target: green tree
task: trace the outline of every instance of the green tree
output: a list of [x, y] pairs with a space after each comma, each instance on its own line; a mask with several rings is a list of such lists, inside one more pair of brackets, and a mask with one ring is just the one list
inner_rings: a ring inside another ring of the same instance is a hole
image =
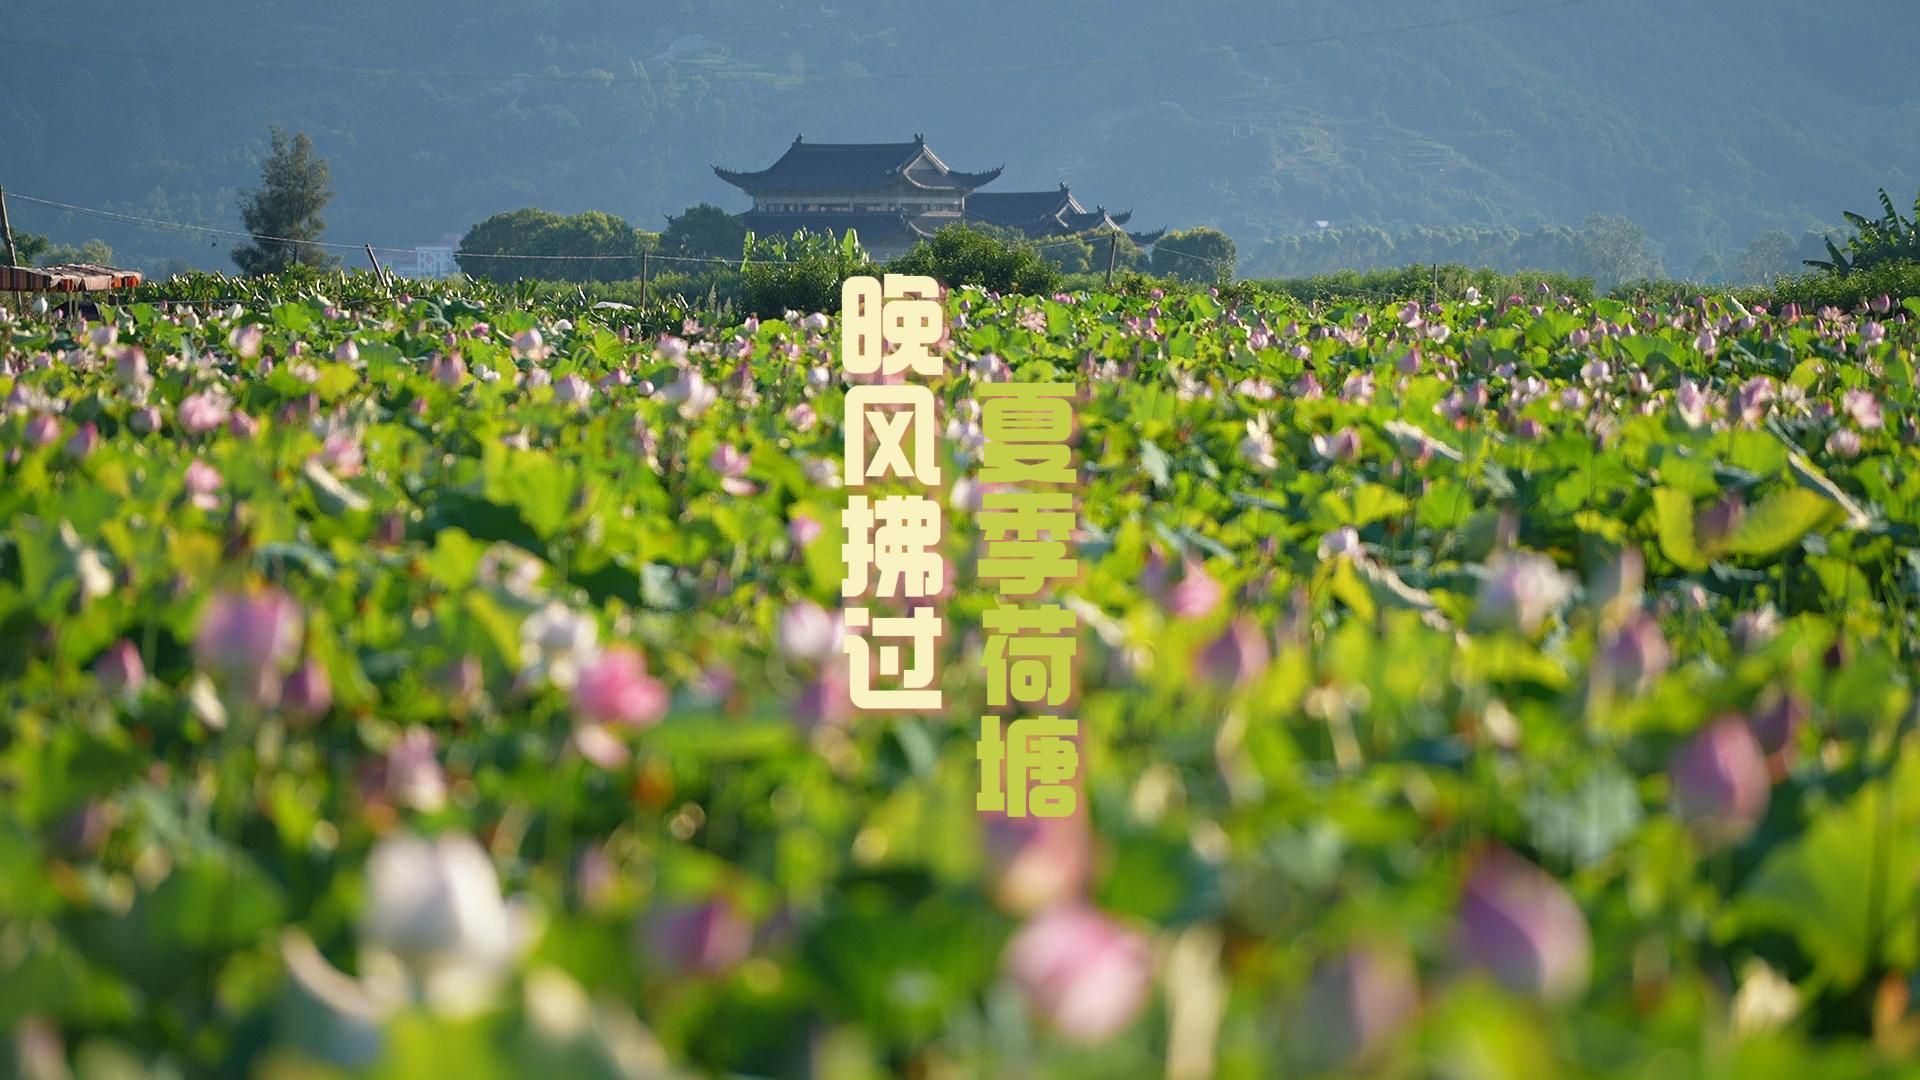
[[1627, 217], [1597, 214], [1588, 218], [1580, 233], [1579, 248], [1574, 271], [1593, 280], [1603, 290], [1624, 282], [1653, 279], [1662, 275], [1663, 271], [1659, 258], [1652, 249], [1645, 228]]
[[41, 256], [45, 265], [80, 263], [99, 265], [111, 265], [114, 257], [111, 247], [99, 239], [92, 239], [78, 246], [60, 244], [46, 246]]
[[454, 256], [465, 274], [498, 281], [537, 279], [583, 282], [627, 280], [640, 274], [640, 255], [658, 244], [658, 235], [638, 231], [624, 220], [602, 211], [590, 211], [567, 217], [532, 207], [496, 214], [468, 230]]
[[841, 301], [841, 284], [848, 278], [877, 272], [851, 230], [837, 239], [830, 231], [821, 235], [802, 231], [789, 238], [775, 237], [760, 239], [748, 234], [743, 241], [742, 273], [746, 305], [755, 315], [774, 319], [791, 310], [804, 314], [837, 311]]
[[740, 254], [747, 229], [741, 218], [709, 203], [700, 203], [669, 219], [669, 225], [660, 235], [659, 249], [662, 254], [692, 258], [718, 258], [731, 259]]
[[27, 266], [35, 265], [51, 246], [49, 239], [41, 235], [26, 233], [15, 233], [13, 237], [17, 257], [20, 265]]
[[1795, 268], [1794, 256], [1796, 244], [1792, 236], [1783, 230], [1771, 230], [1755, 237], [1739, 255], [1735, 263], [1735, 272], [1741, 283], [1766, 283], [1781, 275], [1792, 272]]
[[1850, 211], [1844, 215], [1855, 231], [1843, 251], [1828, 238], [1826, 245], [1830, 258], [1807, 260], [1807, 265], [1835, 273], [1848, 273], [1892, 262], [1920, 262], [1920, 195], [1916, 195], [1914, 206], [1915, 217], [1909, 218], [1902, 215], [1885, 189], [1880, 189], [1879, 197], [1884, 213], [1880, 219], [1874, 220]]
[[1002, 293], [1047, 294], [1057, 290], [1060, 270], [1042, 257], [1031, 242], [1010, 231], [955, 224], [943, 227], [929, 240], [922, 240], [887, 265], [890, 273], [930, 276], [948, 286], [972, 285]]
[[262, 186], [242, 198], [242, 218], [254, 241], [234, 249], [231, 256], [244, 274], [255, 275], [284, 271], [295, 265], [326, 269], [337, 261], [315, 244], [326, 228], [321, 213], [333, 197], [328, 163], [316, 155], [311, 138], [303, 133], [290, 138], [284, 130], [275, 125], [271, 137], [272, 152], [262, 166]]
[[1153, 275], [1200, 283], [1225, 283], [1233, 278], [1237, 260], [1237, 249], [1231, 237], [1217, 229], [1201, 227], [1187, 230], [1169, 232], [1153, 245], [1150, 265]]

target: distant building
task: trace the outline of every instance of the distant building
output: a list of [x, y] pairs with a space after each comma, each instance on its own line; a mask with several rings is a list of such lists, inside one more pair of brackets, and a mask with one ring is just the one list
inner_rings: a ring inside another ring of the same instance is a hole
[[[965, 219], [1019, 230], [1030, 238], [1041, 239], [1095, 232], [1123, 231], [1123, 227], [1131, 218], [1131, 210], [1113, 214], [1100, 205], [1088, 211], [1072, 194], [1064, 181], [1056, 191], [976, 193], [967, 198]], [[1136, 243], [1148, 246], [1164, 234], [1164, 229], [1149, 233], [1128, 233]]]
[[[717, 176], [751, 196], [754, 206], [742, 219], [757, 235], [789, 235], [800, 230], [841, 234], [854, 229], [865, 249], [877, 259], [893, 258], [946, 225], [981, 221], [1018, 229], [1033, 238], [1045, 238], [1124, 225], [1129, 214], [1109, 215], [1102, 207], [1088, 212], [1062, 184], [1058, 192], [979, 194], [978, 189], [997, 179], [1003, 169], [967, 173], [952, 169], [916, 134], [912, 143], [806, 143], [798, 136], [782, 157], [768, 168], [752, 173], [713, 167]], [[1141, 243], [1151, 243], [1157, 233], [1134, 235]]]
[[411, 261], [404, 255], [387, 260], [388, 269], [397, 276], [411, 278], [443, 278], [460, 276], [461, 270], [455, 258], [455, 247], [450, 244], [415, 247], [411, 253]]

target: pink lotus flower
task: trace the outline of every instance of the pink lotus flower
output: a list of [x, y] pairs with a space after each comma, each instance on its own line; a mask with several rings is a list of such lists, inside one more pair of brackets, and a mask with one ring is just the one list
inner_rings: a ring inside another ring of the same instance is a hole
[[1067, 1040], [1084, 1044], [1100, 1044], [1125, 1030], [1145, 1006], [1151, 990], [1153, 960], [1149, 939], [1088, 907], [1068, 904], [1045, 912], [1024, 925], [1009, 942], [1003, 961], [1010, 977], [1042, 1021]]
[[253, 359], [260, 355], [264, 341], [264, 334], [258, 325], [249, 324], [235, 328], [230, 334], [228, 341], [230, 347], [242, 358]]
[[216, 510], [221, 505], [216, 494], [223, 482], [221, 475], [216, 469], [197, 459], [188, 465], [185, 475], [185, 488], [193, 505], [208, 511]]
[[722, 489], [735, 496], [751, 495], [757, 488], [744, 477], [750, 466], [750, 456], [729, 443], [721, 443], [713, 452], [709, 460], [710, 467], [720, 475]]
[[1483, 578], [1478, 592], [1474, 621], [1484, 628], [1512, 631], [1530, 637], [1537, 632], [1546, 619], [1571, 597], [1572, 583], [1550, 558], [1530, 552], [1513, 552], [1499, 556], [1489, 564], [1487, 576]]
[[821, 522], [803, 513], [797, 513], [788, 521], [788, 538], [795, 546], [803, 548], [810, 544], [822, 534], [824, 527]]
[[230, 402], [225, 396], [214, 392], [204, 392], [186, 397], [179, 406], [178, 417], [182, 429], [189, 435], [201, 435], [212, 431], [226, 423], [231, 410]]
[[1298, 1042], [1315, 1065], [1358, 1068], [1371, 1064], [1415, 1015], [1419, 1005], [1419, 989], [1414, 964], [1403, 946], [1382, 942], [1357, 945], [1321, 961], [1316, 967], [1296, 1021]]
[[823, 663], [839, 654], [844, 632], [842, 618], [838, 613], [831, 613], [809, 600], [802, 600], [785, 608], [778, 617], [775, 641], [777, 652], [788, 659], [814, 663]]
[[360, 355], [356, 344], [353, 340], [349, 339], [340, 343], [333, 351], [332, 358], [337, 362], [352, 365], [359, 361]]
[[1861, 430], [1879, 430], [1883, 425], [1883, 415], [1879, 400], [1870, 392], [1863, 390], [1848, 390], [1843, 397], [1843, 410]]
[[1361, 450], [1361, 441], [1358, 433], [1353, 428], [1343, 428], [1331, 436], [1320, 434], [1312, 435], [1311, 442], [1312, 450], [1316, 456], [1325, 461], [1336, 462], [1350, 462], [1357, 458]]
[[825, 665], [817, 676], [808, 682], [793, 702], [792, 713], [794, 720], [803, 730], [810, 731], [824, 727], [843, 727], [854, 717], [854, 711], [844, 663], [830, 663]]
[[96, 425], [91, 420], [80, 426], [74, 435], [70, 437], [64, 448], [64, 452], [67, 457], [77, 460], [87, 457], [99, 446], [100, 439]]
[[1587, 919], [1573, 898], [1546, 872], [1508, 851], [1495, 848], [1482, 855], [1466, 883], [1456, 920], [1456, 941], [1463, 959], [1470, 965], [1487, 971], [1510, 991], [1554, 1003], [1568, 1001], [1584, 992], [1591, 971], [1592, 941]]
[[548, 353], [542, 336], [537, 328], [529, 328], [514, 336], [511, 345], [512, 356], [523, 359], [543, 359]]
[[334, 475], [345, 478], [360, 475], [364, 464], [364, 455], [358, 440], [352, 432], [338, 431], [328, 435], [316, 457]]
[[139, 650], [128, 640], [122, 639], [104, 651], [94, 664], [94, 672], [102, 687], [111, 695], [118, 697], [137, 696], [146, 683], [147, 675]]
[[1656, 619], [1643, 611], [1635, 611], [1603, 642], [1598, 665], [1601, 674], [1617, 688], [1629, 693], [1644, 693], [1667, 668], [1670, 656], [1667, 644]]
[[648, 926], [649, 958], [665, 972], [674, 975], [720, 975], [736, 967], [747, 959], [752, 949], [753, 927], [728, 900], [722, 898], [691, 906], [665, 908], [653, 914]]
[[148, 379], [148, 366], [143, 350], [129, 347], [120, 351], [115, 362], [116, 379], [123, 385], [133, 387], [146, 383]]
[[1771, 783], [1763, 750], [1746, 723], [1736, 716], [1720, 717], [1698, 733], [1675, 755], [1669, 770], [1676, 813], [1696, 827], [1704, 839], [1715, 846], [1739, 841], [1756, 827], [1766, 811]]
[[323, 716], [332, 706], [331, 684], [325, 668], [310, 657], [287, 680], [282, 691], [280, 707], [289, 718], [308, 723]]
[[1826, 449], [1828, 453], [1843, 459], [1855, 458], [1860, 452], [1862, 443], [1859, 435], [1851, 429], [1843, 428], [1835, 431], [1830, 435], [1826, 443]]
[[573, 703], [578, 718], [585, 724], [645, 728], [657, 723], [666, 713], [669, 697], [666, 687], [647, 673], [644, 656], [635, 648], [615, 646], [602, 652], [581, 670], [573, 690]]
[[226, 678], [231, 686], [261, 704], [269, 705], [278, 699], [283, 666], [298, 649], [303, 617], [299, 605], [289, 595], [274, 588], [250, 593], [220, 593], [211, 600], [202, 616], [194, 650], [200, 664]]
[[25, 429], [25, 437], [31, 446], [45, 446], [59, 438], [62, 428], [60, 421], [52, 415], [44, 413], [37, 413], [28, 422]]
[[1197, 672], [1205, 679], [1221, 686], [1244, 687], [1260, 677], [1269, 663], [1270, 654], [1266, 636], [1256, 621], [1248, 615], [1237, 616], [1221, 634], [1201, 650], [1196, 658]]
[[1083, 893], [1092, 869], [1093, 849], [1089, 820], [1084, 811], [1065, 818], [1022, 817], [1012, 819], [1001, 813], [983, 814], [988, 885], [997, 905], [1015, 915], [1030, 915], [1079, 898]]
[[1184, 574], [1178, 583], [1173, 586], [1166, 600], [1167, 611], [1175, 617], [1185, 619], [1201, 619], [1212, 613], [1223, 599], [1224, 589], [1216, 579], [1211, 576], [1200, 561], [1188, 557], [1184, 563]]
[[554, 400], [560, 404], [585, 405], [590, 401], [592, 394], [592, 387], [577, 374], [568, 374], [554, 383]]
[[160, 412], [156, 407], [149, 406], [134, 410], [129, 416], [128, 426], [137, 434], [151, 434], [160, 430], [164, 422]]
[[463, 358], [457, 353], [435, 354], [428, 365], [428, 376], [446, 388], [457, 388], [464, 382], [468, 374], [468, 368]]
[[227, 427], [230, 433], [237, 439], [249, 440], [256, 436], [260, 427], [259, 421], [242, 411], [236, 410], [229, 415]]
[[1809, 716], [1809, 705], [1796, 691], [1775, 689], [1767, 695], [1750, 719], [1750, 727], [1761, 752], [1771, 758], [1790, 752]]

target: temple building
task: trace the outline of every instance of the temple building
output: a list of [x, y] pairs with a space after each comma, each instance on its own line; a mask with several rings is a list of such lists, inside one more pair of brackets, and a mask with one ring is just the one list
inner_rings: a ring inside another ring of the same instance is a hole
[[[1019, 230], [1031, 239], [1042, 239], [1096, 232], [1121, 231], [1131, 217], [1130, 210], [1112, 214], [1102, 205], [1088, 211], [1072, 194], [1064, 181], [1056, 191], [976, 193], [968, 197], [965, 219]], [[1150, 233], [1127, 233], [1137, 244], [1150, 245], [1165, 232], [1161, 230]]]
[[[849, 229], [856, 231], [863, 247], [877, 260], [891, 259], [948, 224], [979, 222], [1015, 228], [1035, 240], [1123, 226], [1131, 214], [1110, 214], [1101, 206], [1089, 212], [1062, 183], [1057, 192], [977, 193], [1001, 174], [1002, 167], [980, 173], [952, 170], [917, 133], [911, 143], [806, 143], [800, 136], [772, 166], [753, 173], [713, 167], [717, 176], [751, 196], [754, 206], [742, 216], [746, 227], [759, 235], [789, 235], [802, 229], [843, 235]], [[1130, 234], [1138, 243], [1149, 244], [1161, 234]]]
[[837, 236], [856, 229], [863, 247], [876, 258], [892, 258], [945, 225], [963, 221], [967, 195], [999, 176], [1001, 169], [969, 174], [951, 169], [916, 135], [911, 143], [851, 144], [829, 143], [806, 144], [800, 136], [774, 165], [754, 173], [714, 168], [716, 175], [751, 196], [755, 205], [742, 217], [747, 227], [759, 235], [790, 235], [797, 230], [832, 230]]

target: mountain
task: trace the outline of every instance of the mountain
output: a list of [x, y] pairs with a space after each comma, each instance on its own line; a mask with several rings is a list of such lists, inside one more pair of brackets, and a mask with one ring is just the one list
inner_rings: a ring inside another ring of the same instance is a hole
[[[1920, 185], [1920, 80], [1913, 79], [1902, 0], [1575, 0], [1195, 0], [1191, 3], [878, 0], [671, 0], [615, 6], [578, 0], [341, 0], [325, 5], [262, 0], [71, 1], [0, 11], [0, 184], [18, 193], [128, 215], [238, 230], [237, 193], [255, 184], [271, 124], [309, 133], [331, 164], [338, 196], [327, 215], [330, 241], [401, 247], [439, 243], [503, 208], [605, 209], [650, 229], [695, 201], [746, 206], [708, 167], [764, 168], [792, 141], [902, 141], [918, 131], [956, 169], [1007, 168], [993, 190], [1052, 187], [1067, 179], [1082, 198], [1133, 211], [1136, 227], [1214, 225], [1234, 234], [1253, 269], [1264, 242], [1317, 226], [1576, 226], [1595, 213], [1625, 215], [1646, 229], [1671, 273], [1738, 250], [1764, 231], [1836, 227], [1841, 209], [1869, 209], [1882, 185], [1904, 205]], [[137, 266], [177, 259], [222, 268], [235, 241], [65, 212], [15, 199], [14, 226], [73, 244], [97, 236]]]

